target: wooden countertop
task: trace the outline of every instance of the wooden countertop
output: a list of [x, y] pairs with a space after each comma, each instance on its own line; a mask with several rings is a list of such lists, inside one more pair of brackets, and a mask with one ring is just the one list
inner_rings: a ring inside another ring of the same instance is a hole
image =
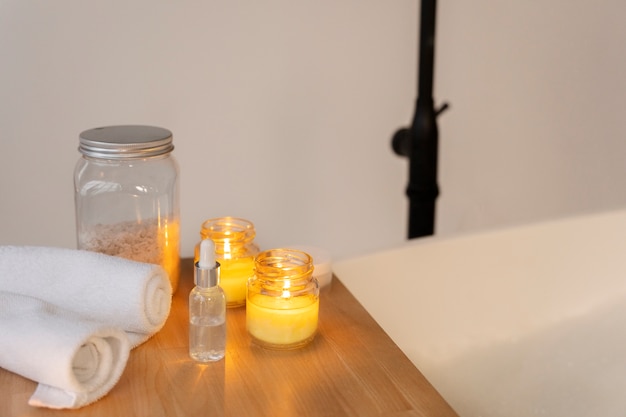
[[245, 308], [227, 310], [227, 352], [224, 360], [204, 365], [192, 361], [188, 355], [188, 309], [187, 296], [193, 285], [192, 261], [186, 258], [183, 262], [180, 286], [173, 300], [171, 315], [163, 329], [150, 340], [132, 351], [125, 372], [116, 386], [101, 401], [77, 410], [55, 410], [30, 407], [26, 404], [36, 386], [34, 382], [0, 368], [0, 416], [138, 416], [162, 417], [223, 416], [243, 417], [250, 416], [295, 417], [306, 416], [457, 416], [451, 408], [336, 277], [329, 288], [323, 288], [320, 297], [320, 316], [319, 331], [314, 341], [302, 349], [290, 351], [271, 351], [252, 345], [245, 329]]

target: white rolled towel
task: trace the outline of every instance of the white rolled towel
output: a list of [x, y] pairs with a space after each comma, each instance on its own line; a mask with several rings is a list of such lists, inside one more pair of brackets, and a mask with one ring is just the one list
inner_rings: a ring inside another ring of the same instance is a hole
[[142, 263], [89, 251], [50, 247], [26, 246], [0, 246], [0, 288], [5, 291], [30, 296], [77, 313], [83, 317], [122, 329], [126, 332], [133, 347], [142, 343], [162, 328], [169, 314], [171, 304], [172, 290], [168, 275], [162, 267], [152, 264]]
[[75, 313], [35, 298], [0, 290], [0, 366], [39, 383], [29, 401], [29, 405], [53, 408], [78, 408], [96, 401], [108, 393], [118, 381], [126, 365], [130, 349], [130, 343], [125, 332], [120, 329], [77, 317]]

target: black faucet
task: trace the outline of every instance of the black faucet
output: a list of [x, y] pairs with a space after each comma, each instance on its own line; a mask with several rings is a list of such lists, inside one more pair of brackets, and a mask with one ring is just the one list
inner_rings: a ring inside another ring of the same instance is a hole
[[409, 214], [408, 237], [410, 239], [434, 234], [435, 212], [435, 201], [439, 194], [439, 187], [437, 181], [438, 145], [438, 131], [436, 119], [439, 114], [449, 107], [445, 102], [439, 109], [435, 109], [433, 97], [433, 80], [436, 0], [421, 0], [421, 8], [419, 46], [418, 93], [413, 120], [410, 128], [401, 128], [394, 135], [392, 141], [392, 147], [395, 153], [409, 158], [409, 181], [405, 192], [409, 199]]

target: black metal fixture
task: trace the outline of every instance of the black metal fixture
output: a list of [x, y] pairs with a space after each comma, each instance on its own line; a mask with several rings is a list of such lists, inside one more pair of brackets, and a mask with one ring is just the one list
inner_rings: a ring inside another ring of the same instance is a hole
[[394, 135], [392, 141], [392, 147], [396, 154], [409, 158], [409, 181], [405, 192], [409, 199], [409, 214], [408, 239], [434, 234], [435, 212], [435, 201], [439, 194], [437, 179], [438, 141], [438, 131], [436, 119], [439, 114], [449, 107], [446, 102], [438, 109], [434, 109], [433, 87], [436, 4], [436, 0], [421, 0], [419, 39], [418, 91], [414, 117], [410, 128], [401, 128]]

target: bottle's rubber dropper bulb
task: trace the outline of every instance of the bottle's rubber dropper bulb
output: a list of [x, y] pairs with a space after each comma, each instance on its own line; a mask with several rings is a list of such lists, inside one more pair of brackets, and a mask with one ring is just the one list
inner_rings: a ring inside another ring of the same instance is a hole
[[206, 269], [213, 269], [215, 266], [215, 247], [214, 242], [210, 239], [205, 239], [201, 241], [200, 252], [199, 267]]
[[219, 284], [220, 266], [216, 261], [215, 254], [215, 243], [210, 239], [205, 239], [201, 241], [200, 248], [200, 256], [198, 261], [195, 265], [195, 284], [201, 287], [208, 288], [213, 287]]

